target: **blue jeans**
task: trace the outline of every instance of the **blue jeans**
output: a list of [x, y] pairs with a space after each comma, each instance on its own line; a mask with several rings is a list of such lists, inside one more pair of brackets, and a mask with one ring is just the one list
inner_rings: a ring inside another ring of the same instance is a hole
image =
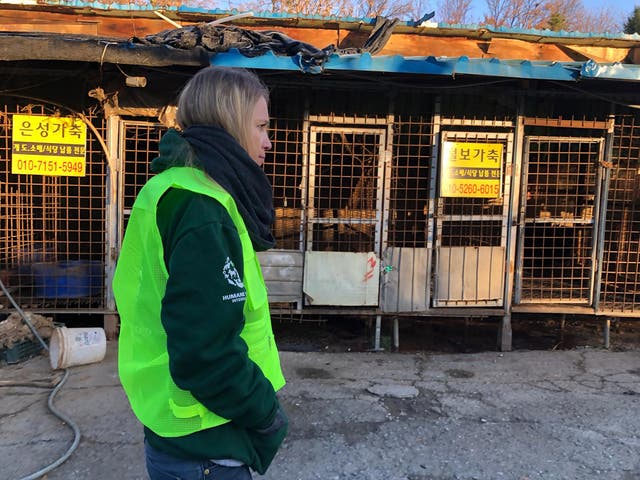
[[252, 476], [249, 467], [245, 466], [235, 467], [230, 467], [219, 465], [209, 460], [197, 461], [199, 460], [189, 460], [177, 458], [159, 451], [151, 446], [145, 440], [145, 450], [147, 471], [151, 480], [251, 480]]

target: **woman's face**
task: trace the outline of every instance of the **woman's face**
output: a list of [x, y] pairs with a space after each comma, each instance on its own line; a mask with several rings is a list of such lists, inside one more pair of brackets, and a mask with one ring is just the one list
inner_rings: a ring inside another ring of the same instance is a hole
[[249, 134], [247, 137], [248, 145], [247, 147], [249, 156], [260, 166], [264, 163], [265, 157], [265, 152], [270, 149], [272, 145], [268, 136], [269, 118], [269, 114], [266, 100], [261, 96], [254, 106], [252, 116], [250, 121]]

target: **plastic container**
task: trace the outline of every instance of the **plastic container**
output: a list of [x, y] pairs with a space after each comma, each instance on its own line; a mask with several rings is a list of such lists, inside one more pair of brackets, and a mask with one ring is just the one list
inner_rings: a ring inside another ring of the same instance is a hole
[[50, 341], [49, 348], [50, 362], [52, 369], [63, 369], [68, 367], [98, 362], [103, 360], [106, 352], [106, 337], [103, 328], [73, 328], [59, 327], [54, 330]]
[[0, 351], [0, 359], [5, 360], [7, 364], [14, 364], [22, 362], [40, 353], [43, 347], [39, 342], [28, 340], [15, 344], [10, 348]]
[[100, 294], [103, 280], [102, 263], [98, 261], [78, 260], [68, 260], [54, 263], [45, 262], [32, 264], [31, 268], [36, 296], [46, 298], [74, 298], [94, 296]]

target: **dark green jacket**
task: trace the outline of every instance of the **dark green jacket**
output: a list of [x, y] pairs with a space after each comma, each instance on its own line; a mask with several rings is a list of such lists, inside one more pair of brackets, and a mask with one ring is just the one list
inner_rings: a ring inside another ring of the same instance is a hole
[[[162, 438], [145, 427], [146, 440], [156, 449], [178, 457], [193, 459], [237, 459], [263, 474], [286, 433], [285, 427], [270, 435], [259, 434], [256, 430], [267, 428], [273, 421], [279, 406], [273, 387], [255, 364], [248, 359], [246, 343], [238, 336], [243, 324], [243, 303], [223, 299], [229, 285], [221, 267], [229, 257], [239, 271], [243, 265], [241, 244], [234, 223], [224, 207], [212, 198], [182, 189], [170, 189], [158, 203], [157, 222], [163, 245], [165, 262], [169, 275], [162, 307], [162, 323], [167, 333], [171, 375], [175, 383], [186, 390], [212, 411], [233, 421], [216, 427], [180, 437]], [[176, 135], [163, 137], [163, 155], [154, 161], [153, 168], [156, 173], [172, 166], [183, 166], [186, 161], [194, 162], [183, 139]]]

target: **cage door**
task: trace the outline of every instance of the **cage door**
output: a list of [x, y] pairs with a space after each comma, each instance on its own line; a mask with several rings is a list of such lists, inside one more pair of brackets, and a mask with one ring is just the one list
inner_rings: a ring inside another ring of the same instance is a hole
[[511, 133], [467, 132], [447, 132], [442, 132], [438, 168], [439, 191], [437, 201], [435, 250], [434, 307], [463, 306], [502, 306], [504, 297], [508, 212], [511, 184], [510, 177], [513, 139]]
[[303, 288], [306, 304], [315, 305], [376, 306], [378, 302], [380, 240], [381, 236], [383, 170], [386, 139], [386, 129], [372, 128], [335, 127], [312, 126], [310, 130], [307, 220], [307, 239], [305, 259]]
[[525, 143], [516, 278], [516, 288], [514, 297], [515, 303], [550, 303], [592, 304], [595, 278], [595, 243], [597, 216], [601, 187], [602, 170], [601, 163], [604, 151], [604, 138], [526, 137]]

